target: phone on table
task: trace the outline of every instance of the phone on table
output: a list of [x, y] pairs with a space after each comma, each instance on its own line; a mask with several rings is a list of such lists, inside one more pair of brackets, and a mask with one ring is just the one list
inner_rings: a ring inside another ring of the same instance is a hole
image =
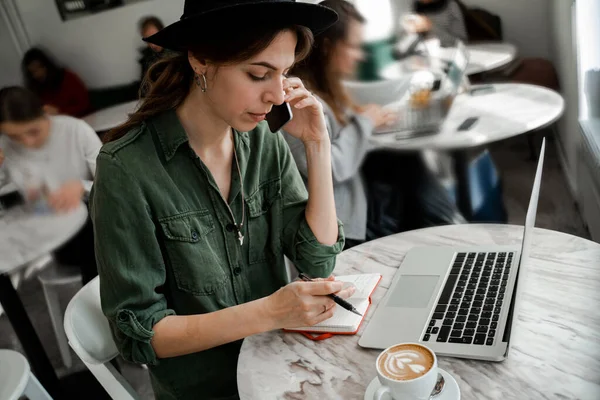
[[479, 117], [470, 117], [466, 119], [458, 126], [457, 130], [460, 131], [466, 131], [470, 129], [479, 119]]
[[271, 110], [266, 116], [266, 120], [270, 129], [272, 133], [276, 133], [287, 123], [292, 120], [293, 116], [291, 108], [289, 103], [285, 102], [280, 105], [274, 105]]

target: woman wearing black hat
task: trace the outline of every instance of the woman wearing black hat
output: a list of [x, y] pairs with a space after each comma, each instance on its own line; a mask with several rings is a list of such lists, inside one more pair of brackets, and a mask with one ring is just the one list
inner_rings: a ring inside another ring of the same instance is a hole
[[[325, 295], [335, 292], [346, 298], [353, 292], [330, 278], [315, 282], [287, 282], [283, 254], [309, 276], [327, 278], [335, 266], [335, 256], [343, 249], [343, 231], [337, 221], [333, 196], [329, 139], [321, 106], [297, 78], [286, 78], [285, 73], [309, 52], [314, 35], [337, 21], [336, 13], [324, 7], [287, 0], [186, 1], [182, 19], [145, 40], [180, 53], [156, 63], [146, 75], [147, 95], [127, 123], [111, 132], [98, 158], [96, 177], [91, 200], [103, 311], [108, 318], [119, 350], [127, 360], [148, 365], [157, 399], [237, 399], [236, 370], [241, 341], [246, 336], [270, 330], [317, 323], [331, 317], [335, 303]], [[308, 161], [308, 192], [281, 135], [271, 133], [263, 120], [272, 107], [287, 100], [295, 114], [285, 131], [304, 142]]]

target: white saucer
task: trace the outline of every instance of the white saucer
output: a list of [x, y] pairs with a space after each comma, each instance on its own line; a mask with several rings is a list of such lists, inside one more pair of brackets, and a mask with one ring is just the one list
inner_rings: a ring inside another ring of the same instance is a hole
[[[461, 396], [459, 387], [456, 381], [453, 376], [444, 370], [438, 367], [438, 372], [442, 375], [445, 381], [445, 385], [443, 390], [434, 400], [460, 400]], [[367, 388], [364, 396], [364, 400], [373, 400], [373, 397], [376, 391], [381, 385], [377, 376], [370, 383]], [[385, 400], [394, 400], [387, 394], [382, 398]], [[395, 399], [398, 400], [405, 400], [403, 399]]]

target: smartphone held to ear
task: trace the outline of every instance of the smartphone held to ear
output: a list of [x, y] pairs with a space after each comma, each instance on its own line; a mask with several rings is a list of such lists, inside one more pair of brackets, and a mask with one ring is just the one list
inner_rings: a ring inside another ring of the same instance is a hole
[[266, 120], [270, 129], [272, 133], [276, 133], [286, 124], [290, 121], [293, 117], [292, 111], [289, 103], [285, 102], [280, 105], [274, 105], [271, 110], [266, 116]]

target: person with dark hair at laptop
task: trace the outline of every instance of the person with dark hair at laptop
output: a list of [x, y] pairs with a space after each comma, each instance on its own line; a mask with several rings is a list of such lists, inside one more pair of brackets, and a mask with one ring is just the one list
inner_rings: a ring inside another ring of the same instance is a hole
[[[322, 102], [332, 143], [332, 164], [337, 215], [344, 224], [346, 236], [346, 248], [380, 237], [426, 226], [440, 225], [465, 222], [446, 192], [425, 167], [420, 155], [400, 155], [388, 152], [370, 153], [370, 138], [374, 131], [395, 121], [395, 112], [390, 112], [378, 105], [356, 105], [342, 85], [342, 79], [353, 77], [362, 56], [363, 27], [365, 20], [355, 7], [347, 0], [325, 0], [320, 4], [335, 10], [339, 17], [339, 22], [317, 37], [311, 53], [305, 61], [292, 69], [291, 74], [300, 77]], [[306, 155], [302, 143], [283, 132], [302, 175], [306, 179], [308, 173]]]

